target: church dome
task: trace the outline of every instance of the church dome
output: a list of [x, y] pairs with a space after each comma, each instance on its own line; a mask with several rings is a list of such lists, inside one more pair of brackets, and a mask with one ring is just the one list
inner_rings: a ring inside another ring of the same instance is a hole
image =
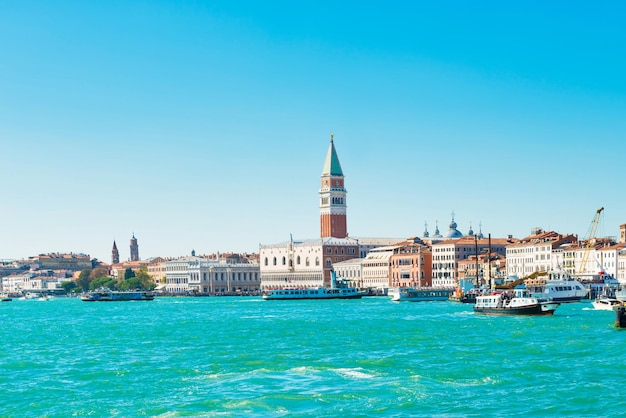
[[449, 230], [447, 232], [445, 236], [445, 238], [451, 239], [456, 238], [462, 238], [463, 234], [459, 231], [455, 228], [457, 228], [457, 224], [454, 220], [454, 216], [453, 215], [452, 220], [452, 221], [449, 226]]

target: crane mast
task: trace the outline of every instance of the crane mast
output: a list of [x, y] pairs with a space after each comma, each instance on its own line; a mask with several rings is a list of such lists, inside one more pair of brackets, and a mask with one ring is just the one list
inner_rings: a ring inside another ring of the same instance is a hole
[[591, 248], [595, 245], [595, 238], [597, 230], [600, 220], [600, 215], [605, 208], [601, 207], [596, 212], [591, 224], [588, 235], [586, 241], [580, 266], [579, 267], [578, 274], [582, 274], [585, 273], [587, 264], [589, 257]]

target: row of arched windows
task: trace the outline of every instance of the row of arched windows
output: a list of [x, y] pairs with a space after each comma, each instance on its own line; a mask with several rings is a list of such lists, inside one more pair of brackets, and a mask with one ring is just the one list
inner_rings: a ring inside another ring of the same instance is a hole
[[[272, 265], [276, 266], [278, 261], [276, 257], [273, 257], [272, 264]], [[305, 264], [307, 267], [310, 266], [310, 259], [307, 257], [305, 260]], [[285, 256], [283, 256], [282, 259], [282, 265], [286, 265], [287, 264], [287, 260]], [[301, 257], [297, 256], [296, 260], [296, 264], [299, 265], [301, 264]], [[269, 260], [266, 256], [264, 259], [264, 265], [267, 266], [269, 265]], [[315, 257], [315, 266], [319, 266], [319, 257]], [[291, 267], [292, 266], [291, 261], [290, 259], [289, 263]]]

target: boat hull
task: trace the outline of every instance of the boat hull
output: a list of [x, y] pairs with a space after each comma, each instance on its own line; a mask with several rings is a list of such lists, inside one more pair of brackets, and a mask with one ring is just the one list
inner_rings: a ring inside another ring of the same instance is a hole
[[81, 297], [81, 300], [85, 302], [107, 302], [130, 301], [150, 301], [154, 299], [154, 295], [149, 292], [140, 292], [142, 291], [129, 292], [103, 291], [105, 292], [93, 292], [88, 294]]
[[364, 293], [360, 292], [353, 288], [316, 288], [314, 289], [282, 289], [270, 290], [263, 293], [262, 298], [265, 300], [314, 300], [337, 299], [359, 299], [366, 295]]
[[547, 306], [552, 304], [536, 304], [538, 305], [533, 305], [521, 307], [510, 307], [512, 308], [504, 307], [499, 308], [497, 307], [474, 307], [474, 312], [476, 313], [488, 315], [516, 315], [539, 316], [546, 316], [553, 315], [556, 307]]
[[399, 302], [407, 301], [408, 302], [448, 301], [452, 292], [451, 290], [420, 289], [406, 288], [393, 288], [389, 290], [388, 295], [392, 301]]

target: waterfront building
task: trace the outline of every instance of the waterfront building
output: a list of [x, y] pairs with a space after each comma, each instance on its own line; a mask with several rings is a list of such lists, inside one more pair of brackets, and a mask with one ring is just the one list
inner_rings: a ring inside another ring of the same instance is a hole
[[478, 236], [468, 236], [454, 239], [446, 239], [432, 244], [432, 286], [436, 287], [449, 288], [458, 286], [459, 282], [459, 262], [482, 252], [488, 252], [491, 246], [491, 252], [505, 256], [507, 253], [507, 246], [513, 242], [511, 238], [504, 238], [478, 239]]
[[333, 262], [333, 268], [336, 274], [337, 278], [346, 281], [350, 287], [363, 288], [362, 273], [362, 268], [363, 258], [352, 258], [344, 261]]
[[262, 285], [262, 289], [274, 289], [287, 286], [302, 287], [321, 287], [330, 285], [330, 272], [334, 264], [357, 257], [358, 245], [356, 239], [327, 237], [323, 238], [297, 241], [292, 240], [274, 245], [267, 245], [261, 246], [260, 253]]
[[493, 252], [489, 255], [484, 251], [478, 254], [478, 264], [476, 261], [476, 255], [474, 254], [465, 259], [458, 262], [459, 280], [466, 283], [478, 284], [479, 287], [483, 285], [488, 286], [493, 285], [494, 283], [503, 281], [506, 277], [506, 257], [501, 254]]
[[390, 263], [391, 258], [394, 254], [394, 250], [398, 248], [398, 246], [386, 246], [386, 247], [373, 248], [363, 260], [362, 265], [362, 287], [372, 289], [376, 289], [379, 294], [386, 294], [388, 289], [391, 285], [390, 281], [391, 261]]
[[194, 255], [166, 261], [166, 276], [165, 291], [174, 294], [222, 294], [255, 293], [260, 290], [260, 273], [258, 264], [246, 263], [230, 263], [212, 260]]
[[626, 250], [623, 249], [618, 252], [617, 259], [617, 265], [616, 274], [615, 278], [622, 284], [626, 285]]
[[134, 232], [133, 235], [130, 241], [130, 261], [138, 261], [140, 260], [139, 255], [139, 248], [137, 239], [134, 235]]
[[626, 243], [623, 242], [615, 243], [614, 242], [601, 247], [596, 251], [599, 268], [598, 273], [602, 272], [617, 279], [619, 258], [620, 253], [626, 251]]
[[561, 253], [561, 248], [568, 248], [564, 245], [576, 243], [578, 240], [576, 236], [571, 234], [560, 234], [554, 231], [545, 231], [540, 228], [535, 228], [531, 231], [531, 235], [520, 240], [516, 240], [510, 243], [506, 249], [506, 260], [507, 276], [522, 278], [538, 271], [550, 271], [562, 269], [566, 272], [570, 272], [567, 261], [568, 259], [568, 249], [563, 251], [563, 261], [561, 262], [559, 257], [553, 257], [553, 250], [557, 250], [556, 253]]
[[430, 287], [432, 284], [432, 251], [424, 242], [417, 237], [412, 237], [394, 247], [393, 252], [390, 258], [390, 287]]
[[21, 293], [24, 286], [25, 281], [29, 280], [36, 275], [32, 272], [24, 272], [10, 275], [2, 278], [2, 292], [12, 294]]
[[610, 237], [595, 238], [585, 241], [578, 241], [570, 245], [564, 246], [563, 259], [563, 270], [570, 275], [575, 277], [582, 281], [592, 281], [598, 279], [601, 275], [606, 274], [616, 277], [617, 273], [617, 260], [619, 252], [625, 247], [625, 243], [616, 243], [614, 238]]
[[156, 257], [149, 260], [149, 264], [147, 266], [147, 272], [151, 277], [157, 286], [161, 284], [165, 285], [166, 279], [166, 263], [170, 260], [160, 257]]

